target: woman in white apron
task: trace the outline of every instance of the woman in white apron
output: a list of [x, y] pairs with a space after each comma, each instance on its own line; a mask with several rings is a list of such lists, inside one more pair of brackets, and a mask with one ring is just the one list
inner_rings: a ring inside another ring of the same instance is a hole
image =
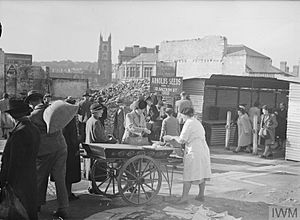
[[205, 181], [210, 179], [211, 174], [210, 152], [206, 142], [205, 137], [205, 131], [200, 121], [193, 117], [194, 112], [193, 108], [188, 107], [183, 109], [181, 113], [183, 118], [185, 122], [182, 130], [180, 136], [171, 136], [167, 135], [163, 137], [165, 141], [175, 140], [181, 144], [185, 144], [184, 162], [183, 179], [183, 191], [181, 199], [176, 203], [180, 204], [188, 202], [188, 195], [192, 184], [196, 184], [199, 185], [199, 193], [195, 199], [200, 201], [204, 201]]

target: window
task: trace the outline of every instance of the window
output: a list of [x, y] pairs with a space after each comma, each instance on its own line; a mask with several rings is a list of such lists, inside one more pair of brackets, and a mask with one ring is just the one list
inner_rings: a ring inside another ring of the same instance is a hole
[[135, 77], [135, 67], [130, 67], [130, 76], [131, 78]]
[[136, 78], [139, 78], [140, 76], [140, 68], [138, 67], [136, 67]]
[[130, 73], [130, 68], [128, 66], [126, 69], [126, 77], [129, 77]]
[[102, 59], [106, 60], [107, 58], [107, 54], [106, 53], [102, 55]]
[[107, 51], [107, 45], [104, 45], [103, 48], [104, 51]]
[[145, 78], [149, 78], [152, 74], [152, 67], [145, 67], [144, 70], [144, 76]]

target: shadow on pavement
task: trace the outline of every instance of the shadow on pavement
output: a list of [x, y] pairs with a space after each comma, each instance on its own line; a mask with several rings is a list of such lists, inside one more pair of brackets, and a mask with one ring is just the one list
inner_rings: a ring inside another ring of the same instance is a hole
[[203, 205], [206, 207], [210, 207], [213, 211], [217, 212], [221, 212], [228, 211], [228, 214], [233, 216], [237, 218], [241, 216], [243, 220], [264, 220], [268, 219], [268, 217], [269, 208], [267, 208], [271, 205], [263, 202], [251, 202], [235, 200], [231, 199], [221, 198], [210, 197], [206, 197], [206, 199]]
[[[96, 195], [85, 194], [81, 194], [80, 196], [79, 194], [80, 199], [75, 201], [70, 202], [68, 219], [75, 220], [79, 220], [88, 218], [90, 216], [108, 209], [112, 209], [116, 208], [123, 207], [128, 204], [121, 202], [120, 203], [120, 198], [115, 198], [112, 203], [108, 206], [107, 207], [106, 202], [101, 202], [102, 199], [104, 201], [102, 196]], [[53, 201], [48, 201], [46, 205], [42, 207], [42, 210], [39, 216], [39, 220], [52, 220], [52, 215], [53, 211], [55, 211], [57, 207], [57, 203], [56, 200], [51, 200]]]
[[[237, 218], [241, 216], [243, 220], [263, 220], [268, 219], [268, 204], [261, 202], [253, 202], [241, 201], [223, 198], [210, 197], [206, 197], [205, 203], [201, 203], [193, 199], [196, 196], [192, 195], [190, 197], [189, 204], [185, 204], [179, 206], [169, 202], [165, 202], [162, 198], [162, 196], [160, 196], [148, 205], [142, 206], [143, 210], [156, 210], [157, 213], [164, 213], [163, 209], [168, 206], [173, 207], [180, 209], [184, 209], [188, 206], [192, 205], [196, 206], [200, 206], [201, 204], [205, 207], [209, 207], [213, 211], [220, 213], [221, 212], [227, 211], [229, 215], [231, 215]], [[92, 195], [85, 194], [80, 196], [80, 200], [75, 201], [70, 203], [69, 214], [69, 219], [80, 220], [86, 219], [92, 216], [97, 216], [97, 219], [101, 219], [101, 212], [112, 209], [124, 207], [131, 207], [131, 211], [133, 207], [122, 201], [121, 198], [117, 198], [113, 199], [112, 203], [109, 207], [104, 204], [100, 205], [101, 201], [101, 197]], [[52, 219], [51, 216], [52, 211], [54, 211], [56, 207], [56, 200], [50, 201], [42, 208], [42, 212], [40, 215], [40, 220], [45, 220]], [[179, 219], [165, 214], [160, 220]], [[149, 219], [145, 216], [145, 212], [141, 212], [143, 216], [134, 219]], [[127, 213], [129, 215], [131, 214]]]

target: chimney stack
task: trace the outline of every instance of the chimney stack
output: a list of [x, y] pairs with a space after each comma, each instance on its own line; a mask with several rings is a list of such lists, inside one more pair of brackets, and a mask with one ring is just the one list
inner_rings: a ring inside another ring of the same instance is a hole
[[159, 45], [156, 45], [155, 48], [155, 53], [159, 53]]
[[280, 70], [284, 72], [287, 72], [287, 62], [285, 61], [281, 61], [280, 64]]
[[299, 77], [299, 65], [294, 65], [293, 68], [293, 72], [294, 76]]
[[134, 56], [138, 56], [140, 53], [140, 49], [139, 45], [134, 45], [133, 48], [133, 54]]

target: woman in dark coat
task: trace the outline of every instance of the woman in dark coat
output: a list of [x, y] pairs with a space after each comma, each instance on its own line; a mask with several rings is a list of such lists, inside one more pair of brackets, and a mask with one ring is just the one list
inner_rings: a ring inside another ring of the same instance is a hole
[[[63, 134], [66, 140], [68, 153], [66, 165], [66, 186], [70, 201], [78, 199], [79, 197], [72, 193], [72, 184], [75, 183], [80, 182], [81, 178], [80, 156], [79, 153], [79, 140], [77, 132], [76, 120], [75, 116], [67, 125], [63, 130]], [[75, 104], [75, 100], [72, 99], [72, 97], [68, 97], [65, 101], [71, 104]]]
[[[30, 109], [29, 105], [24, 103], [23, 100], [10, 100], [8, 113], [15, 119], [17, 123], [15, 127], [12, 131], [6, 143], [2, 158], [0, 177], [1, 189], [7, 183], [11, 186], [14, 192], [21, 202], [27, 212], [29, 219], [34, 220], [38, 219], [37, 210], [37, 184], [36, 163], [36, 159], [40, 141], [40, 133], [38, 129], [27, 117], [30, 113]], [[20, 220], [27, 219], [12, 209], [9, 213], [8, 219], [14, 220], [16, 219]]]
[[278, 125], [278, 123], [274, 114], [273, 115], [267, 105], [262, 106], [263, 114], [261, 118], [260, 129], [259, 135], [264, 139], [265, 149], [263, 154], [259, 156], [262, 158], [265, 158], [272, 157], [272, 151], [271, 146], [274, 145], [275, 141], [275, 129]]

